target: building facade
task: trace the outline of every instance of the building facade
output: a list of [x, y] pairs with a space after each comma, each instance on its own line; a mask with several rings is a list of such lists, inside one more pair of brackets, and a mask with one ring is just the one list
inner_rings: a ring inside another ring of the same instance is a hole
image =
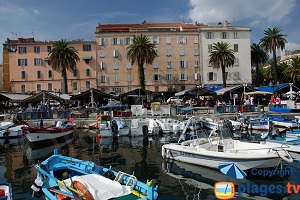
[[[61, 69], [56, 70], [52, 69], [51, 65], [49, 62], [48, 55], [52, 48], [54, 42], [52, 41], [47, 42], [35, 41], [34, 38], [20, 38], [17, 40], [7, 40], [3, 45], [3, 61], [4, 59], [3, 68], [3, 91], [19, 92], [24, 93], [40, 92], [40, 91], [45, 90], [64, 93], [64, 84]], [[73, 70], [67, 70], [68, 86], [70, 93], [76, 93], [88, 90], [97, 86], [96, 79], [96, 43], [93, 41], [76, 40], [69, 43], [77, 50], [80, 57], [80, 61], [77, 65], [77, 69]]]
[[[233, 67], [227, 68], [227, 84], [236, 84], [251, 83], [250, 28], [232, 26], [227, 22], [214, 25], [175, 23], [149, 23], [145, 22], [138, 24], [99, 24], [96, 28], [94, 41], [75, 40], [70, 42], [73, 47], [77, 49], [81, 60], [77, 65], [77, 70], [67, 72], [69, 93], [78, 93], [93, 88], [100, 88], [103, 92], [121, 94], [139, 88], [137, 63], [132, 66], [127, 57], [127, 49], [133, 41], [133, 37], [142, 34], [148, 36], [151, 43], [155, 44], [155, 48], [157, 55], [153, 63], [144, 65], [146, 89], [151, 91], [162, 92], [180, 91], [198, 86], [209, 85], [222, 85], [221, 70], [213, 69], [209, 64], [209, 56], [213, 44], [220, 41], [229, 42], [234, 50], [236, 61]], [[36, 41], [32, 38], [16, 40], [7, 40], [3, 45], [3, 90], [8, 91], [28, 93], [44, 90], [60, 92], [64, 90], [63, 81], [60, 70], [53, 70], [48, 60], [48, 55], [53, 45], [53, 41]]]

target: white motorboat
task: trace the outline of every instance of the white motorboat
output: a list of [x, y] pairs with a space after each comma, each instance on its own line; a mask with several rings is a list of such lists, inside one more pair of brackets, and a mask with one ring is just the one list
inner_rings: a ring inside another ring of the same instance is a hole
[[0, 121], [0, 131], [4, 130], [13, 126], [14, 126], [14, 123], [9, 121]]
[[177, 133], [182, 132], [185, 126], [185, 123], [181, 121], [175, 119], [169, 118], [158, 118], [160, 119], [156, 119], [157, 124], [159, 125], [163, 133]]
[[210, 118], [211, 117], [201, 117], [199, 120], [201, 124], [202, 127], [205, 128], [216, 131], [218, 128], [218, 120]]
[[130, 126], [125, 120], [117, 119], [113, 119], [110, 121], [101, 121], [101, 119], [98, 123], [98, 128], [100, 132], [102, 137], [113, 137], [124, 136], [128, 136], [130, 132]]
[[143, 129], [142, 129], [145, 124], [148, 128], [148, 135], [157, 135], [159, 133], [160, 129], [160, 127], [158, 123], [157, 123], [155, 118], [135, 118], [131, 119], [131, 135], [136, 136], [143, 135]]
[[219, 164], [226, 163], [234, 163], [243, 170], [247, 170], [253, 168], [264, 168], [275, 167], [283, 160], [290, 163], [294, 161], [292, 157], [285, 148], [281, 147], [281, 145], [276, 146], [272, 146], [265, 144], [243, 142], [238, 140], [233, 140], [230, 135], [230, 131], [222, 125], [218, 127], [219, 131], [218, 132], [219, 136], [215, 137], [205, 135], [204, 133], [196, 139], [185, 141], [179, 144], [166, 144], [162, 146], [162, 156], [166, 158], [197, 165], [217, 169]]

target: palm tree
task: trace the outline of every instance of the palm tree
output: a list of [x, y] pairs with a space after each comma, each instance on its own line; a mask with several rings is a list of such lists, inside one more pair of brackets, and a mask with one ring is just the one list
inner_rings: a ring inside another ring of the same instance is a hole
[[259, 80], [259, 66], [269, 60], [269, 55], [263, 49], [260, 44], [253, 43], [251, 46], [251, 63], [256, 66], [256, 86], [259, 86], [260, 81]]
[[52, 49], [49, 53], [49, 58], [51, 65], [54, 70], [61, 69], [62, 69], [62, 74], [64, 81], [64, 93], [66, 94], [68, 93], [67, 76], [66, 69], [71, 69], [72, 70], [76, 68], [76, 64], [80, 61], [80, 59], [78, 55], [78, 52], [74, 47], [70, 46], [70, 42], [66, 42], [66, 40], [60, 40], [55, 42]]
[[283, 50], [285, 48], [285, 44], [287, 43], [286, 39], [283, 37], [287, 36], [286, 34], [282, 34], [280, 28], [275, 27], [274, 29], [269, 28], [266, 30], [264, 30], [264, 35], [266, 35], [262, 38], [261, 38], [260, 42], [265, 51], [269, 51], [273, 55], [274, 73], [274, 80], [275, 84], [277, 84], [278, 76], [277, 64], [276, 55], [276, 50], [279, 49]]
[[127, 57], [129, 61], [130, 61], [133, 66], [137, 61], [138, 67], [138, 78], [140, 87], [144, 90], [145, 88], [145, 79], [144, 68], [144, 64], [152, 64], [154, 60], [157, 55], [155, 51], [155, 45], [151, 43], [148, 37], [148, 36], [142, 34], [138, 36], [134, 36], [133, 41], [131, 45], [127, 47]]
[[230, 49], [230, 44], [226, 42], [219, 42], [213, 44], [212, 50], [209, 56], [209, 62], [213, 67], [214, 68], [218, 69], [221, 68], [222, 72], [223, 86], [225, 89], [226, 85], [226, 72], [224, 68], [233, 66], [235, 62], [235, 57], [233, 49]]
[[288, 65], [284, 70], [283, 72], [285, 76], [289, 81], [289, 82], [298, 83], [300, 80], [300, 57], [296, 57], [298, 56], [294, 57], [293, 57]]

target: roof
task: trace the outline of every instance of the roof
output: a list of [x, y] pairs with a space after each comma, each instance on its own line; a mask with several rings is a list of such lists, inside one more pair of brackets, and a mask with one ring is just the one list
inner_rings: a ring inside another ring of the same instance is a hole
[[113, 96], [113, 95], [105, 93], [100, 90], [93, 88], [91, 88], [91, 89], [76, 95], [73, 96], [69, 99], [74, 100], [86, 100], [90, 101], [91, 99], [91, 95], [93, 95], [94, 99], [94, 100], [99, 101], [100, 101], [100, 99], [108, 98]]
[[6, 101], [17, 102], [21, 102], [25, 99], [31, 96], [26, 94], [12, 93], [7, 93], [1, 92], [0, 95], [0, 101]]
[[281, 83], [283, 84], [278, 84], [274, 86], [264, 86], [257, 88], [258, 90], [263, 91], [270, 92], [285, 93], [292, 90], [295, 91], [299, 91], [300, 89], [296, 86], [293, 84], [292, 83], [291, 88], [289, 83]]
[[235, 86], [234, 86], [223, 88], [219, 90], [216, 91], [217, 95], [224, 95], [226, 93], [230, 92], [234, 92], [240, 94], [244, 92], [256, 91], [258, 90], [252, 87], [253, 86], [245, 85], [247, 86], [241, 85], [237, 85]]
[[49, 99], [50, 100], [54, 100], [59, 101], [63, 100], [68, 101], [70, 100], [70, 95], [66, 94], [62, 94], [53, 92], [46, 91], [42, 91], [38, 93], [27, 98], [23, 100], [24, 102], [33, 103], [41, 102], [41, 101]]

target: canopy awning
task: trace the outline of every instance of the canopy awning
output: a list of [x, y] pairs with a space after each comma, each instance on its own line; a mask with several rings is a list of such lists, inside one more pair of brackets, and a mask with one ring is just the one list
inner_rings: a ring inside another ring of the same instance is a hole
[[105, 93], [100, 90], [94, 88], [90, 88], [92, 89], [83, 92], [79, 94], [75, 95], [71, 97], [71, 100], [86, 100], [91, 101], [91, 95], [93, 95], [94, 100], [98, 102], [99, 102], [105, 98], [109, 98], [113, 96], [113, 95]]
[[91, 60], [92, 58], [92, 56], [83, 56], [82, 59], [85, 60]]
[[29, 97], [30, 97], [30, 95], [17, 93], [0, 93], [0, 101], [8, 101], [16, 103], [22, 102], [25, 99]]
[[264, 86], [257, 88], [258, 90], [263, 91], [272, 92], [272, 93], [276, 92], [281, 94], [285, 93], [289, 91], [299, 91], [300, 89], [296, 86], [293, 84], [290, 85], [289, 83], [281, 83], [283, 84], [279, 84], [272, 86]]
[[261, 94], [259, 95], [273, 94], [272, 92], [258, 91], [254, 91], [252, 92], [245, 92], [245, 95], [254, 95]]
[[35, 103], [48, 100], [48, 99], [51, 100], [61, 101], [62, 100], [69, 101], [70, 99], [70, 95], [66, 94], [62, 94], [53, 92], [46, 91], [42, 91], [29, 97], [23, 100], [24, 102], [31, 103]]
[[224, 88], [221, 89], [216, 91], [217, 95], [224, 95], [226, 93], [233, 92], [239, 94], [243, 94], [241, 93], [248, 92], [256, 91], [258, 90], [252, 87], [253, 86], [245, 85], [246, 86], [242, 85], [235, 85], [237, 86], [233, 86]]

